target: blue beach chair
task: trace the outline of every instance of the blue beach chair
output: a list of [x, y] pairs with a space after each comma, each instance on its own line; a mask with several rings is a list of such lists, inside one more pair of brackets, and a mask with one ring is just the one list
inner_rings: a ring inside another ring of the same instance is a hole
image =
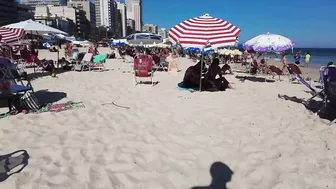
[[[323, 85], [323, 90], [320, 92], [323, 98], [323, 104], [318, 111], [317, 114], [322, 110], [328, 107], [332, 108], [336, 110], [336, 67], [334, 66], [330, 66], [326, 67], [322, 75], [321, 76], [321, 81]], [[336, 118], [330, 122], [329, 125], [331, 125], [336, 122]]]
[[[319, 115], [321, 111], [328, 107], [332, 108], [332, 109], [336, 110], [336, 67], [334, 66], [329, 66], [322, 69], [320, 71], [320, 78], [322, 86], [322, 90], [320, 91], [315, 90], [315, 89], [308, 84], [300, 75], [294, 73], [293, 75], [299, 80], [299, 82], [303, 84], [311, 90], [314, 94], [308, 101], [312, 100], [316, 97], [320, 97], [323, 101], [322, 105], [318, 110], [316, 114], [317, 115]], [[331, 125], [336, 122], [336, 118], [330, 122], [329, 125]]]

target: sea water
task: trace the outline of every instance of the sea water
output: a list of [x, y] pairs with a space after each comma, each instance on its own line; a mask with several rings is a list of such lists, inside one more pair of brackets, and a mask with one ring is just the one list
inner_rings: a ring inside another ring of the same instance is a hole
[[[294, 48], [292, 52], [292, 50], [288, 50], [287, 53], [287, 62], [290, 63], [294, 63], [294, 57], [298, 51], [301, 51], [301, 58], [300, 63], [301, 65], [305, 65], [305, 53], [309, 53], [311, 56], [309, 64], [310, 66], [315, 67], [325, 66], [330, 62], [334, 62], [336, 65], [336, 48]], [[268, 57], [271, 59], [281, 61], [281, 57], [280, 53], [276, 53], [278, 54], [270, 54], [266, 57]]]

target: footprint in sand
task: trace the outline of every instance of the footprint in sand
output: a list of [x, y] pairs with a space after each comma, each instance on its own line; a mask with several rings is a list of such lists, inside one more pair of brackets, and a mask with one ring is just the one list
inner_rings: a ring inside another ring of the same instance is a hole
[[192, 99], [189, 97], [178, 96], [178, 98], [187, 99]]

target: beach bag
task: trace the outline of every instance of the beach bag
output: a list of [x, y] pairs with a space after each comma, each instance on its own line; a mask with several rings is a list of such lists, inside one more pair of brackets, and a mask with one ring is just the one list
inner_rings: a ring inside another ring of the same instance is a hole
[[21, 96], [21, 108], [25, 110], [31, 110], [36, 111], [40, 109], [42, 107], [35, 95], [31, 92], [26, 92], [25, 94]]

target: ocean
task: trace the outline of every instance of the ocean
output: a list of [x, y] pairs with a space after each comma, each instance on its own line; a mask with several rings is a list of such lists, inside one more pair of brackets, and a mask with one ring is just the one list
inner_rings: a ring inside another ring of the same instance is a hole
[[[294, 48], [292, 53], [291, 49], [287, 51], [287, 61], [290, 63], [294, 63], [294, 57], [296, 53], [300, 50], [301, 50], [301, 62], [300, 60], [301, 65], [304, 65], [305, 63], [305, 53], [309, 52], [311, 56], [310, 62], [310, 66], [317, 67], [324, 66], [328, 64], [326, 63], [332, 62], [336, 63], [336, 48]], [[281, 60], [281, 56], [279, 55], [271, 55], [270, 58], [276, 60]]]

